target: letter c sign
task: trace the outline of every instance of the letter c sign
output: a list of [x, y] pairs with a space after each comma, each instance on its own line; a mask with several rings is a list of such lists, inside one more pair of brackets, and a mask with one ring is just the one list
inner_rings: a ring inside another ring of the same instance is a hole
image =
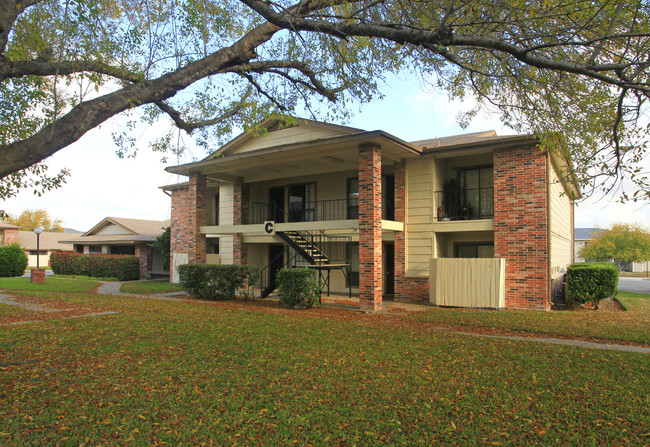
[[266, 234], [273, 235], [275, 234], [274, 221], [267, 221], [265, 222], [264, 223], [264, 231]]

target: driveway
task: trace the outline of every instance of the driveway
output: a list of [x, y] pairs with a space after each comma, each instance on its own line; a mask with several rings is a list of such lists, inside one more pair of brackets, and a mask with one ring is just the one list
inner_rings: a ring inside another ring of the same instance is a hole
[[624, 291], [650, 294], [650, 279], [643, 278], [639, 278], [619, 277], [618, 290]]

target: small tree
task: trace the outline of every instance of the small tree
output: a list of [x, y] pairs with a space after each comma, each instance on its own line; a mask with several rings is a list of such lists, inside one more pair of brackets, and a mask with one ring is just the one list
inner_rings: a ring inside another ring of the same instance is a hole
[[149, 245], [159, 250], [162, 255], [163, 259], [163, 266], [165, 270], [168, 270], [170, 265], [170, 255], [171, 233], [171, 227], [166, 227], [163, 232], [163, 233], [156, 237], [156, 241]]
[[609, 228], [597, 232], [594, 238], [584, 247], [580, 251], [580, 256], [586, 259], [601, 261], [609, 261], [614, 260], [620, 269], [624, 266], [634, 262], [639, 262], [650, 260], [650, 234], [646, 228], [640, 224], [634, 224], [616, 223]]

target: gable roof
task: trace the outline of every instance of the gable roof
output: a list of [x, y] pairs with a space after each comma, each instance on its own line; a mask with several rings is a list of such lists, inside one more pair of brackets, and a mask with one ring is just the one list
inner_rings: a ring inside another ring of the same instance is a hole
[[[287, 120], [276, 118], [269, 118], [256, 125], [254, 129], [242, 133], [208, 156], [205, 160], [236, 153], [246, 151], [246, 146], [255, 146], [248, 149], [257, 149], [277, 145], [277, 140], [282, 140], [282, 135], [286, 139], [292, 137], [296, 132], [304, 134], [311, 132], [317, 134], [318, 137], [344, 135], [362, 132], [364, 130], [345, 126], [327, 123], [301, 118], [291, 118]], [[273, 132], [273, 138], [269, 138]]]
[[425, 149], [464, 144], [483, 142], [496, 139], [501, 139], [504, 137], [499, 137], [494, 129], [487, 131], [477, 132], [466, 134], [421, 140], [410, 142], [415, 146]]
[[[106, 217], [91, 229], [82, 235], [64, 240], [60, 242], [75, 244], [106, 244], [110, 243], [119, 244], [132, 244], [151, 243], [163, 232], [163, 228], [170, 226], [170, 220], [161, 221], [151, 220], [122, 218], [116, 217]], [[111, 227], [113, 228], [110, 232], [102, 233], [102, 230]]]
[[[40, 235], [38, 239], [40, 250], [48, 251], [57, 250], [72, 250], [72, 244], [60, 242], [71, 235], [61, 232], [48, 232], [44, 231]], [[20, 246], [26, 250], [37, 250], [37, 239], [36, 234], [32, 231], [18, 231], [18, 242]]]

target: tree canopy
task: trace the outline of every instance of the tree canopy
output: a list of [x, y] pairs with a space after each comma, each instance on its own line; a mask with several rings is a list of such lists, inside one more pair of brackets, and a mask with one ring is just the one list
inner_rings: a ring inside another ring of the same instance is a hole
[[589, 243], [582, 248], [579, 255], [584, 259], [590, 260], [607, 261], [615, 260], [620, 269], [631, 264], [633, 262], [639, 262], [650, 260], [650, 231], [640, 224], [633, 224], [617, 223], [606, 229], [597, 232]]
[[[504, 123], [518, 131], [538, 134], [544, 147], [571, 159], [583, 190], [620, 188], [623, 199], [650, 199], [650, 184], [642, 163], [648, 139], [647, 103], [650, 91], [649, 2], [612, 0], [553, 2], [545, 0], [372, 0], [280, 0], [274, 1], [252, 0], [1, 0], [0, 11], [0, 197], [8, 197], [24, 186], [41, 191], [60, 185], [69, 173], [48, 174], [44, 160], [112, 117], [140, 109], [139, 116], [146, 121], [168, 120], [177, 127], [151, 144], [154, 150], [180, 150], [177, 132], [190, 134], [209, 151], [229, 136], [235, 126], [248, 129], [270, 115], [310, 114], [312, 118], [345, 120], [350, 101], [366, 101], [380, 94], [386, 73], [416, 75], [457, 99], [474, 98], [478, 106], [498, 113]], [[127, 133], [114, 136], [122, 157], [136, 150], [133, 136]], [[472, 107], [464, 119], [478, 112]]]
[[31, 231], [38, 227], [42, 227], [45, 231], [60, 232], [64, 231], [62, 220], [51, 217], [48, 211], [40, 209], [28, 210], [23, 211], [19, 216], [13, 216], [9, 215], [5, 220], [8, 224], [19, 226], [23, 230]]

